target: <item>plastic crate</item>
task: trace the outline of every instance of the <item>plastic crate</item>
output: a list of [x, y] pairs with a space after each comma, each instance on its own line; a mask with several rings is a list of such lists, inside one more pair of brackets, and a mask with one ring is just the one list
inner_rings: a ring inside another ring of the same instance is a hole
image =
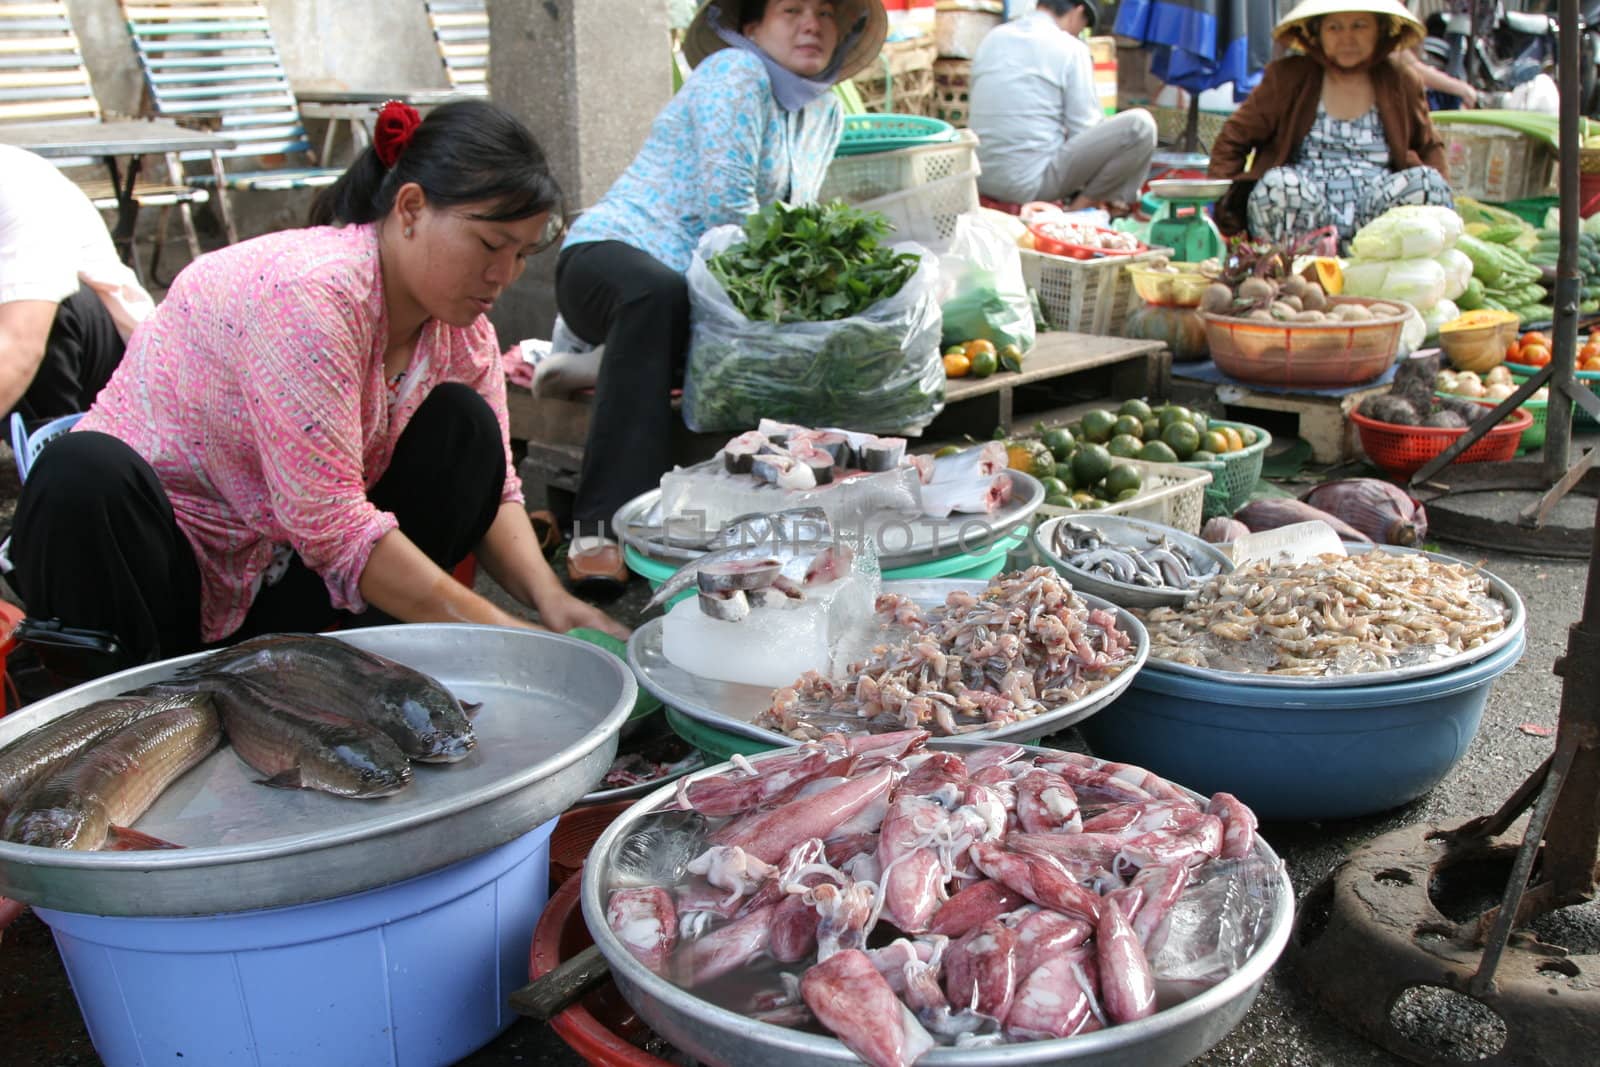
[[836, 156], [825, 175], [818, 197], [819, 203], [839, 199], [856, 204], [978, 170], [975, 154], [976, 136], [967, 131], [960, 131], [955, 139], [937, 143], [858, 155]]
[[1208, 471], [1213, 475], [1212, 489], [1206, 493], [1205, 518], [1230, 515], [1247, 502], [1260, 477], [1266, 451], [1272, 440], [1270, 434], [1262, 428], [1239, 422], [1210, 419], [1209, 428], [1232, 427], [1239, 430], [1249, 429], [1257, 434], [1258, 441], [1241, 449], [1221, 454], [1214, 460], [1186, 461], [1180, 465]]
[[[1600, 424], [1584, 409], [1573, 404], [1573, 430], [1591, 431], [1600, 428]], [[1600, 394], [1600, 372], [1575, 371], [1575, 376], [1580, 383], [1585, 385], [1593, 392]], [[1508, 363], [1514, 382], [1519, 385], [1534, 373], [1534, 368], [1521, 365]]]
[[936, 117], [962, 129], [968, 124], [971, 60], [941, 58], [934, 63], [934, 85], [935, 89], [934, 112]]
[[1555, 153], [1547, 144], [1516, 131], [1500, 127], [1459, 124], [1447, 121], [1438, 127], [1444, 146], [1451, 186], [1455, 194], [1500, 204], [1543, 196], [1553, 186]]
[[[1519, 451], [1533, 451], [1541, 448], [1547, 435], [1548, 413], [1548, 400], [1530, 400], [1520, 405], [1520, 409], [1527, 412], [1533, 419], [1532, 424], [1522, 433], [1519, 443]], [[1499, 402], [1493, 401], [1477, 400], [1477, 402], [1491, 408]], [[1460, 398], [1452, 394], [1436, 390], [1435, 396]]]
[[978, 210], [977, 169], [968, 171], [892, 194], [861, 202], [857, 206], [863, 210], [878, 211], [886, 217], [893, 227], [895, 239], [933, 245], [944, 245], [954, 238], [960, 215]]
[[[1212, 474], [1209, 470], [1187, 468], [1181, 465], [1155, 463], [1134, 459], [1116, 458], [1113, 464], [1127, 464], [1139, 469], [1145, 489], [1136, 497], [1095, 510], [1093, 514], [1113, 514], [1160, 523], [1190, 533], [1198, 533], [1203, 521], [1205, 491], [1212, 481]], [[1037, 514], [1046, 517], [1079, 513], [1079, 509], [1041, 504]]]
[[939, 119], [916, 114], [881, 113], [846, 116], [840, 141], [835, 154], [841, 156], [872, 154], [934, 144], [943, 144], [955, 139], [957, 131], [949, 124]]
[[[1393, 477], [1406, 480], [1428, 462], [1441, 453], [1467, 431], [1463, 429], [1395, 425], [1371, 419], [1353, 411], [1348, 416], [1356, 425], [1363, 450], [1372, 463]], [[1494, 462], [1514, 459], [1523, 432], [1532, 425], [1532, 414], [1519, 409], [1516, 413], [1490, 430], [1453, 461], [1455, 463]]]
[[1046, 318], [1054, 329], [1103, 336], [1120, 336], [1127, 314], [1137, 299], [1132, 280], [1125, 270], [1128, 264], [1171, 254], [1171, 249], [1153, 248], [1145, 253], [1081, 260], [1025, 249], [1020, 250], [1026, 284], [1037, 293]]

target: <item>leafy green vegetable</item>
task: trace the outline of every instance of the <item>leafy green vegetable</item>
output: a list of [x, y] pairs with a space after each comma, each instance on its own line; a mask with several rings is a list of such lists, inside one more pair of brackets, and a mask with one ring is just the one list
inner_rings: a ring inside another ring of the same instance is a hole
[[751, 320], [775, 323], [832, 321], [853, 316], [898, 293], [920, 266], [919, 255], [895, 252], [880, 242], [890, 229], [884, 217], [836, 201], [826, 205], [789, 206], [777, 201], [749, 217], [744, 224], [746, 240], [712, 257], [706, 265], [740, 312]]

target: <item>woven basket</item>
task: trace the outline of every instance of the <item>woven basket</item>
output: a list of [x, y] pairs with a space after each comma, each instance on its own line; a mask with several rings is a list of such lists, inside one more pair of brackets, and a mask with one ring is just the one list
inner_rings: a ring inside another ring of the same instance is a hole
[[1600, 174], [1600, 148], [1581, 148], [1579, 152], [1579, 164], [1580, 172], [1586, 174]]

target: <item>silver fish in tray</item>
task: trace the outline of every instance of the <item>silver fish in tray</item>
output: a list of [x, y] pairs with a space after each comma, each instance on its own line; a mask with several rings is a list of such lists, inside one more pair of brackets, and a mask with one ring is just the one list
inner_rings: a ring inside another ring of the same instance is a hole
[[[738, 576], [747, 571], [769, 571], [773, 561], [779, 564], [784, 575], [797, 580], [804, 578], [811, 562], [834, 546], [834, 530], [824, 509], [811, 507], [767, 513], [753, 513], [729, 520], [712, 540], [709, 552], [686, 564], [666, 580], [647, 603], [646, 609], [662, 606], [687, 589], [697, 586], [709, 594], [742, 587]], [[703, 571], [715, 576], [701, 581]]]

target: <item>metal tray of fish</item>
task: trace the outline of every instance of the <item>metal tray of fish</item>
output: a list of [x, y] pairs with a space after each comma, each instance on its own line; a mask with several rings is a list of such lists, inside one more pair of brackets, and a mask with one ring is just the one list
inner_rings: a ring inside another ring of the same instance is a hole
[[[753, 721], [770, 707], [772, 690], [761, 686], [724, 682], [701, 677], [680, 669], [666, 658], [662, 644], [663, 620], [655, 617], [638, 627], [628, 642], [628, 660], [641, 684], [675, 710], [719, 730], [773, 744], [796, 746], [802, 742], [761, 726]], [[1045, 736], [1083, 720], [1111, 702], [1127, 688], [1146, 661], [1149, 650], [1148, 633], [1136, 616], [1094, 595], [1080, 594], [1091, 607], [1100, 607], [1116, 613], [1119, 627], [1135, 638], [1135, 657], [1131, 665], [1103, 686], [1076, 700], [1034, 717], [963, 734], [963, 738], [1025, 741]], [[961, 579], [916, 579], [883, 582], [882, 592], [904, 595], [924, 606], [942, 605], [951, 591], [983, 592], [989, 585], [988, 581]]]
[[[675, 796], [676, 784], [651, 794], [620, 815], [599, 837], [584, 868], [580, 896], [585, 919], [623, 997], [656, 1034], [702, 1063], [719, 1067], [759, 1063], [766, 1067], [809, 1067], [816, 1064], [859, 1064], [860, 1060], [835, 1038], [761, 1022], [709, 1002], [648, 969], [625, 948], [608, 925], [602, 888], [610, 883], [617, 849], [642, 818]], [[1021, 1067], [1065, 1063], [1091, 1063], [1099, 1067], [1178, 1067], [1205, 1053], [1244, 1019], [1267, 976], [1287, 945], [1293, 923], [1294, 893], [1286, 869], [1279, 865], [1270, 919], [1260, 942], [1241, 968], [1211, 988], [1146, 1018], [1073, 1037], [964, 1049], [939, 1046], [917, 1059], [918, 1067]], [[983, 746], [982, 740], [934, 739], [928, 747], [959, 752]], [[1270, 864], [1280, 859], [1258, 832], [1254, 848]], [[726, 772], [732, 764], [722, 764], [695, 775], [699, 777]]]
[[1068, 579], [1075, 591], [1092, 593], [1124, 607], [1143, 608], [1164, 606], [1179, 607], [1198, 592], [1198, 585], [1188, 589], [1140, 586], [1098, 576], [1070, 564], [1054, 550], [1054, 535], [1062, 523], [1073, 523], [1093, 529], [1108, 543], [1143, 548], [1153, 547], [1163, 538], [1183, 549], [1190, 557], [1209, 562], [1226, 574], [1234, 569], [1232, 561], [1226, 554], [1197, 537], [1158, 523], [1115, 515], [1089, 513], [1062, 516], [1040, 523], [1033, 535], [1035, 549], [1047, 562]]
[[[413, 783], [392, 797], [355, 800], [312, 791], [267, 788], [226, 744], [170, 786], [137, 823], [139, 831], [186, 847], [164, 851], [75, 852], [0, 842], [0, 896], [65, 911], [102, 915], [172, 916], [216, 914], [307, 903], [388, 885], [485, 852], [558, 815], [601, 780], [614, 759], [618, 734], [638, 691], [632, 674], [618, 658], [581, 640], [542, 632], [479, 625], [417, 624], [344, 631], [333, 636], [431, 675], [463, 700], [483, 703], [473, 722], [478, 744], [466, 758], [454, 764], [413, 764]], [[138, 667], [72, 688], [0, 720], [0, 747], [40, 725], [93, 701], [171, 677], [179, 667], [203, 659], [202, 653]]]
[[[1012, 499], [994, 515], [957, 514], [941, 519], [890, 512], [869, 517], [865, 533], [877, 548], [881, 568], [894, 569], [948, 558], [957, 554], [976, 554], [1028, 523], [1044, 500], [1043, 483], [1023, 471], [1007, 470], [1012, 483]], [[661, 492], [659, 488], [640, 495], [619, 508], [612, 521], [620, 539], [650, 560], [678, 566], [707, 552], [707, 543], [716, 530], [695, 531], [694, 541], [671, 538], [657, 513]]]
[[635, 784], [607, 789], [597, 789], [585, 794], [581, 799], [581, 803], [585, 805], [608, 803], [628, 799], [636, 799], [645, 795], [665, 784], [673, 782], [686, 775], [704, 769], [704, 757], [694, 753], [701, 758], [690, 757], [693, 762], [673, 772]]
[[1325, 676], [1290, 676], [1230, 671], [1171, 662], [1151, 656], [1148, 662], [1149, 669], [1195, 677], [1228, 684], [1303, 689], [1375, 686], [1429, 676], [1455, 670], [1492, 654], [1513, 641], [1526, 625], [1526, 611], [1519, 595], [1511, 585], [1489, 571], [1448, 555], [1399, 546], [1347, 543], [1344, 548], [1351, 554], [1367, 551], [1419, 554], [1443, 563], [1465, 565], [1483, 576], [1496, 597], [1509, 607], [1503, 630], [1481, 645], [1442, 659], [1371, 672]]

